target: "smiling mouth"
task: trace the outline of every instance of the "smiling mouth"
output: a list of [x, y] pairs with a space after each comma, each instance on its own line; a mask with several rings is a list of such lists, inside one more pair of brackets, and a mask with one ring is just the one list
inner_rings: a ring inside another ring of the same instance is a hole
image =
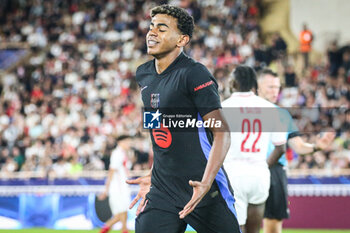
[[148, 40], [147, 43], [148, 46], [151, 47], [157, 45], [159, 42], [152, 40]]

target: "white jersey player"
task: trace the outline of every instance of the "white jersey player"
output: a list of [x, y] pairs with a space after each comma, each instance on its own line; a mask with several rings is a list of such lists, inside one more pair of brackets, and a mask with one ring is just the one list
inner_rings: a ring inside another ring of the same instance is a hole
[[110, 207], [113, 214], [116, 214], [124, 212], [128, 210], [130, 199], [130, 190], [128, 185], [125, 181], [128, 179], [127, 173], [127, 169], [126, 165], [128, 160], [127, 155], [125, 150], [118, 146], [111, 154], [110, 165], [110, 169], [113, 169], [114, 174], [110, 184], [109, 193], [109, 197]]
[[122, 222], [122, 233], [127, 233], [127, 211], [129, 206], [130, 198], [130, 190], [126, 182], [127, 178], [127, 169], [126, 165], [128, 160], [127, 156], [127, 152], [131, 146], [130, 136], [123, 135], [117, 138], [118, 147], [114, 149], [111, 155], [109, 170], [108, 176], [106, 182], [106, 187], [104, 193], [101, 194], [99, 198], [102, 199], [106, 198], [107, 194], [109, 197], [109, 203], [113, 217], [107, 221], [99, 233], [107, 233], [111, 228], [114, 224], [120, 221]]
[[275, 149], [272, 153], [274, 157], [278, 157], [283, 154], [286, 141], [286, 132], [282, 125], [277, 111], [275, 105], [262, 98], [255, 95], [253, 91], [257, 88], [256, 74], [252, 68], [245, 66], [238, 66], [234, 72], [234, 84], [237, 91], [239, 92], [233, 93], [231, 97], [225, 100], [222, 104], [224, 114], [229, 123], [231, 131], [231, 145], [225, 160], [224, 165], [236, 198], [236, 206], [238, 221], [244, 232], [259, 232], [261, 222], [263, 216], [264, 204], [268, 196], [270, 184], [270, 174], [266, 160], [266, 156], [270, 141], [275, 145]]

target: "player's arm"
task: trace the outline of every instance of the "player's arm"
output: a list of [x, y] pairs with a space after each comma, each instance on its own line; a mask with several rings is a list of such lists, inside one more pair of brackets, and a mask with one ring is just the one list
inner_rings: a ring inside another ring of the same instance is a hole
[[108, 172], [108, 173], [105, 185], [105, 189], [103, 193], [99, 195], [99, 199], [101, 200], [105, 199], [108, 195], [109, 190], [111, 181], [113, 177], [115, 170], [111, 168], [110, 168]]
[[285, 153], [285, 144], [281, 145], [275, 145], [275, 148], [274, 149], [268, 157], [267, 159], [267, 163], [270, 168], [273, 164], [277, 163], [277, 162], [281, 156]]
[[189, 183], [193, 188], [193, 194], [191, 199], [184, 208], [179, 214], [181, 219], [183, 218], [193, 211], [196, 206], [202, 199], [209, 190], [217, 174], [223, 163], [231, 143], [230, 134], [229, 128], [227, 123], [223, 116], [221, 109], [218, 109], [206, 114], [203, 118], [204, 121], [211, 119], [220, 120], [222, 123], [220, 128], [209, 128], [212, 132], [214, 137], [213, 144], [211, 149], [206, 167], [201, 181], [194, 181], [190, 180]]
[[193, 188], [193, 192], [191, 200], [186, 204], [183, 210], [179, 212], [179, 217], [183, 218], [192, 212], [197, 205], [209, 190], [215, 178], [215, 177], [223, 163], [225, 157], [230, 145], [230, 131], [227, 123], [222, 114], [220, 99], [218, 92], [218, 86], [216, 81], [204, 65], [198, 63], [192, 66], [185, 78], [186, 82], [185, 85], [189, 94], [190, 94], [195, 105], [200, 115], [204, 121], [213, 118], [221, 121], [221, 128], [210, 128], [211, 131], [214, 137], [213, 143], [205, 170], [201, 181], [194, 181], [190, 180], [189, 183]]
[[293, 137], [288, 139], [288, 145], [297, 153], [301, 155], [309, 154], [319, 150], [323, 150], [327, 148], [332, 142], [334, 140], [335, 134], [334, 132], [327, 132], [322, 135], [322, 137], [317, 137], [315, 144], [313, 144], [306, 142], [299, 136]]
[[315, 144], [312, 144], [304, 141], [300, 135], [301, 135], [294, 121], [291, 116], [286, 110], [280, 109], [280, 113], [282, 118], [282, 121], [286, 123], [288, 126], [288, 130], [286, 131], [290, 132], [288, 135], [288, 146], [292, 148], [295, 152], [301, 155], [309, 154], [314, 152], [318, 150], [323, 150], [327, 148], [332, 142], [334, 140], [335, 134], [335, 133], [331, 131], [323, 133], [322, 137], [318, 136], [316, 140]]
[[146, 196], [150, 189], [151, 183], [151, 177], [153, 166], [152, 167], [150, 171], [147, 175], [140, 177], [136, 179], [128, 180], [126, 180], [126, 183], [131, 184], [138, 184], [139, 186], [139, 190], [136, 196], [132, 201], [129, 207], [129, 209], [133, 208], [133, 207], [141, 198], [141, 201], [137, 208], [136, 215], [138, 215], [144, 206], [145, 204]]
[[291, 116], [290, 118], [289, 115], [284, 112], [279, 111], [279, 109], [275, 108], [273, 109], [275, 110], [271, 116], [274, 128], [272, 133], [271, 134], [271, 141], [274, 146], [274, 150], [268, 155], [267, 162], [268, 166], [270, 167], [276, 163], [277, 163], [281, 156], [285, 153], [286, 149], [287, 137], [288, 136], [287, 131], [287, 127], [286, 125], [283, 117], [289, 117], [286, 119], [291, 120]]
[[230, 146], [231, 141], [230, 136], [230, 131], [227, 123], [224, 117], [221, 109], [217, 109], [207, 114], [202, 118], [205, 120], [213, 119], [221, 121], [222, 123], [221, 127], [219, 128], [214, 127], [209, 129], [212, 131], [214, 138], [212, 148], [210, 152], [208, 162], [201, 182], [208, 185], [210, 188], [220, 168], [221, 168], [225, 158]]

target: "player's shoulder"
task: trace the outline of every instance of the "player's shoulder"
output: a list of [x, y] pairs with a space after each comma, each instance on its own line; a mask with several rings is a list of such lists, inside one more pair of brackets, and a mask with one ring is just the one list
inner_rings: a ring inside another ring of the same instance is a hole
[[230, 103], [236, 103], [235, 99], [234, 101], [235, 98], [232, 94], [231, 96], [222, 101], [222, 107], [231, 107], [232, 104]]
[[195, 60], [186, 54], [181, 52], [179, 61], [177, 65], [177, 69], [185, 68], [187, 74], [193, 74], [199, 71], [209, 72], [205, 66], [199, 62]]
[[191, 76], [198, 76], [204, 74], [211, 75], [209, 71], [206, 66], [205, 66], [201, 63], [192, 59], [193, 58], [189, 58], [188, 63], [187, 61], [187, 66], [188, 74]]
[[291, 116], [290, 112], [286, 109], [274, 104], [276, 109], [277, 109], [279, 113], [282, 117], [286, 117], [290, 118]]
[[233, 102], [238, 104], [241, 105], [245, 103], [247, 106], [254, 105], [262, 107], [274, 107], [274, 105], [270, 102], [258, 96], [252, 92], [238, 92], [240, 93], [235, 93], [225, 100], [224, 101], [224, 102], [229, 103]]
[[186, 82], [192, 83], [197, 85], [202, 84], [209, 83], [213, 84], [217, 87], [218, 86], [217, 81], [207, 68], [206, 66], [205, 66], [201, 63], [196, 61], [191, 58], [189, 58], [186, 68], [186, 71], [184, 77]]
[[255, 94], [252, 92], [233, 92], [230, 97], [226, 98], [222, 103], [222, 106], [225, 107], [234, 107], [232, 106], [246, 107], [247, 104], [248, 106], [251, 101], [252, 103], [252, 99], [255, 99]]
[[152, 69], [154, 69], [154, 60], [149, 60], [151, 61], [148, 61], [144, 63], [137, 67], [136, 74], [136, 78], [137, 82], [144, 74], [147, 74], [152, 73]]
[[278, 108], [278, 106], [267, 100], [259, 96], [255, 96], [254, 102], [255, 100], [258, 104], [259, 103], [264, 107], [268, 107], [276, 109], [277, 106]]
[[111, 153], [111, 156], [118, 156], [118, 154], [120, 154], [122, 152], [120, 147], [117, 147], [113, 149]]
[[136, 73], [151, 71], [154, 63], [154, 59], [150, 60], [142, 64], [137, 67]]

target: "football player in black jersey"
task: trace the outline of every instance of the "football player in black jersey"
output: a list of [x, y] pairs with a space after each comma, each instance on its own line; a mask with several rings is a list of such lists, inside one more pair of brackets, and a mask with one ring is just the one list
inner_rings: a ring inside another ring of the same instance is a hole
[[159, 128], [150, 130], [154, 154], [154, 161], [151, 174], [134, 180], [126, 181], [130, 184], [139, 184], [141, 189], [131, 204], [132, 208], [140, 198], [141, 200], [137, 212], [138, 216], [136, 220], [136, 233], [179, 233], [184, 232], [188, 223], [198, 232], [203, 233], [210, 232], [231, 233], [240, 232], [234, 207], [233, 193], [222, 165], [230, 145], [230, 134], [228, 126], [222, 115], [220, 99], [218, 93], [216, 80], [203, 65], [193, 60], [183, 53], [183, 49], [190, 41], [194, 27], [193, 18], [183, 9], [169, 5], [163, 5], [151, 9], [152, 20], [146, 38], [148, 53], [155, 58], [138, 67], [136, 74], [136, 79], [141, 89], [142, 99], [146, 110], [156, 112], [152, 120], [156, 119], [161, 114], [168, 114], [176, 113], [177, 109], [187, 109], [190, 115], [195, 115], [197, 120], [203, 122], [213, 120], [222, 124], [204, 128], [199, 126], [194, 130], [178, 130], [161, 124]]

